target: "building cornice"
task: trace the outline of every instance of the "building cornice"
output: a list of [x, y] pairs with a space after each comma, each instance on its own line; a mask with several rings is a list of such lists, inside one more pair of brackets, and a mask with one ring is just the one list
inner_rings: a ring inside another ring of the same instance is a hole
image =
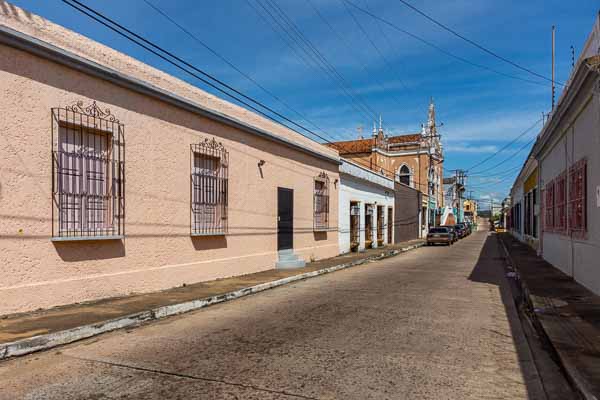
[[[572, 108], [576, 99], [581, 95], [580, 91], [586, 82], [591, 76], [592, 80], [596, 74], [588, 65], [585, 59], [578, 66], [572, 78], [568, 83], [566, 90], [561, 96], [557, 105], [549, 120], [542, 129], [531, 152], [538, 159], [555, 138], [557, 140], [565, 134], [568, 129], [557, 130], [567, 114]], [[591, 90], [588, 97], [592, 96]], [[588, 100], [583, 102], [587, 104]], [[575, 114], [578, 116], [579, 112]]]
[[[398, 152], [388, 152], [384, 150], [378, 148], [374, 148], [373, 147], [372, 152], [378, 153], [389, 157], [398, 157], [412, 155], [427, 155], [427, 150], [420, 151], [418, 150], [410, 150]], [[440, 161], [444, 159], [435, 154], [432, 154], [431, 157], [436, 160]]]
[[238, 119], [200, 105], [174, 93], [168, 91], [100, 64], [44, 41], [2, 25], [0, 25], [0, 44], [24, 51], [29, 53], [112, 83], [116, 85], [162, 101], [182, 109], [238, 129], [326, 161], [341, 165], [341, 160], [336, 157], [321, 153], [308, 147], [272, 133], [266, 130], [258, 128]]

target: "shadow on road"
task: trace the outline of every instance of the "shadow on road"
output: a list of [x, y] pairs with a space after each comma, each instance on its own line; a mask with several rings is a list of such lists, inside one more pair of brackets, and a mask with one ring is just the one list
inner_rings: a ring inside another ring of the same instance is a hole
[[511, 283], [506, 277], [505, 261], [496, 234], [492, 233], [487, 236], [478, 259], [468, 278], [470, 281], [498, 286], [510, 328], [513, 345], [518, 355], [519, 364], [526, 387], [529, 399], [549, 399], [545, 390], [532, 354], [524, 328], [514, 297], [518, 296], [518, 292], [511, 288]]

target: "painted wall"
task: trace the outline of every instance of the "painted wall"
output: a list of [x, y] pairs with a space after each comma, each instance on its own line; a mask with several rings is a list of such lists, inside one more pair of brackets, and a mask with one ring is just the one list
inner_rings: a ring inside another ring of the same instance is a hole
[[[372, 237], [377, 239], [377, 216], [378, 208], [375, 206], [384, 206], [384, 226], [384, 245], [387, 244], [387, 240], [388, 208], [394, 208], [394, 193], [393, 188], [394, 184], [391, 180], [368, 171], [351, 163], [344, 161], [341, 167], [339, 193], [339, 247], [340, 253], [350, 253], [350, 202], [360, 202], [360, 241], [359, 250], [365, 249], [365, 204], [373, 204], [374, 212], [372, 216], [373, 220], [373, 228]], [[377, 247], [377, 243], [375, 239], [373, 247]]]
[[[95, 299], [163, 289], [196, 282], [272, 269], [276, 261], [277, 187], [294, 188], [294, 249], [305, 261], [338, 255], [338, 190], [333, 183], [338, 177], [338, 165], [187, 111], [16, 49], [0, 45], [0, 86], [4, 90], [0, 102], [0, 275], [0, 315]], [[126, 154], [126, 235], [124, 240], [63, 242], [51, 242], [51, 108], [71, 105], [80, 100], [87, 104], [96, 101], [101, 108], [108, 108], [125, 126]], [[34, 16], [25, 16], [16, 8], [1, 7], [0, 22], [36, 34], [46, 40], [102, 59], [130, 75], [149, 78], [154, 83], [200, 103], [217, 106], [221, 112], [232, 112], [236, 117], [323, 153], [336, 155], [332, 151], [293, 132], [207, 94], [185, 83], [130, 58]], [[190, 238], [189, 214], [190, 202], [190, 144], [212, 137], [223, 143], [229, 153], [229, 235]], [[313, 233], [313, 178], [323, 171], [330, 176], [330, 231]], [[259, 160], [266, 160], [261, 172], [257, 165]]]
[[546, 184], [570, 167], [575, 162], [585, 157], [587, 161], [587, 179], [586, 196], [587, 218], [587, 234], [585, 238], [576, 238], [569, 235], [545, 231], [542, 234], [542, 255], [547, 261], [596, 293], [600, 295], [600, 269], [597, 262], [600, 257], [600, 207], [596, 194], [600, 184], [600, 96], [597, 89], [593, 92], [593, 85], [599, 85], [597, 76], [594, 82], [589, 82], [583, 87], [567, 113], [553, 133], [555, 139], [544, 152], [540, 154], [540, 187], [544, 189]]
[[397, 182], [395, 185], [395, 209], [396, 209], [394, 221], [394, 239], [395, 243], [416, 239], [419, 237], [421, 210], [421, 193], [415, 189], [410, 188]]

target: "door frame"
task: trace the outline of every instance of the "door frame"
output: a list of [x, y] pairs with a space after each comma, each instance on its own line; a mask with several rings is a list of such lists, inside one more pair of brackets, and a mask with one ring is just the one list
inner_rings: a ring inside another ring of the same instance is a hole
[[[289, 188], [278, 187], [277, 190], [277, 251], [293, 249], [293, 240], [294, 206], [294, 190]], [[291, 218], [290, 222], [289, 227], [285, 227], [285, 231], [281, 228], [284, 228], [281, 223], [281, 208], [282, 204], [280, 204], [280, 193], [284, 193], [286, 192], [291, 194], [289, 207], [291, 212]], [[285, 235], [289, 235], [289, 240], [290, 246], [283, 248], [284, 244], [282, 246], [282, 239]]]

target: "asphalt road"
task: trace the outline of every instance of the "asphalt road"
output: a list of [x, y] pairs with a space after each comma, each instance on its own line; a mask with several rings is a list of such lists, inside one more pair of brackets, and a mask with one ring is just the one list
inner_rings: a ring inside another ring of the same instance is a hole
[[508, 399], [545, 398], [510, 295], [497, 242], [481, 230], [451, 247], [426, 247], [395, 257], [293, 284], [127, 331], [118, 331], [51, 351], [0, 363], [0, 399], [371, 399]]

